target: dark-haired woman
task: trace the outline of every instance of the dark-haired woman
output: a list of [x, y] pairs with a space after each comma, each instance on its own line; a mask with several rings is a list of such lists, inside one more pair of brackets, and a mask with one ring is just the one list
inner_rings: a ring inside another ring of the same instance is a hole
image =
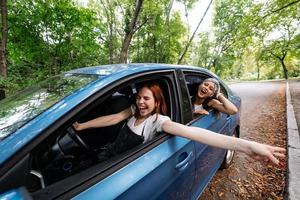
[[211, 108], [215, 109], [219, 112], [220, 112], [233, 115], [234, 114], [238, 112], [238, 110], [235, 105], [228, 100], [220, 91], [220, 86], [218, 80], [214, 78], [207, 78], [198, 86], [198, 90], [196, 94], [192, 99], [192, 101], [194, 109], [194, 114], [209, 114], [208, 110]]

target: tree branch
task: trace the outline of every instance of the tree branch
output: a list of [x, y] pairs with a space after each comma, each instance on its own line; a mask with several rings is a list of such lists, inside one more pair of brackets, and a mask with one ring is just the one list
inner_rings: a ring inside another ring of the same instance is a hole
[[214, 0], [211, 0], [207, 8], [206, 9], [206, 10], [202, 17], [193, 33], [192, 37], [190, 39], [185, 47], [183, 52], [180, 57], [177, 63], [178, 64], [180, 64], [182, 61], [192, 41], [199, 27], [204, 19], [204, 18], [206, 15], [213, 1]]
[[286, 8], [300, 2], [300, 0], [296, 0], [296, 1], [288, 3], [289, 4], [284, 5], [284, 6], [272, 11], [269, 13], [263, 16], [262, 19], [264, 19], [269, 16]]

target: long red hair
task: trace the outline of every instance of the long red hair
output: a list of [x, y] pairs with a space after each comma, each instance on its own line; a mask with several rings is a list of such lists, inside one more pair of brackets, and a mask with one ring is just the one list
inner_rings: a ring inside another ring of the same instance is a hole
[[[156, 104], [155, 108], [152, 112], [151, 114], [158, 114], [167, 115], [167, 108], [165, 100], [164, 95], [160, 86], [158, 83], [151, 81], [150, 81], [142, 84], [141, 87], [138, 88], [138, 90], [142, 90], [141, 89], [146, 87], [147, 88], [151, 91], [154, 97], [155, 103]], [[139, 117], [139, 113], [138, 110], [136, 110], [135, 115], [136, 118]]]

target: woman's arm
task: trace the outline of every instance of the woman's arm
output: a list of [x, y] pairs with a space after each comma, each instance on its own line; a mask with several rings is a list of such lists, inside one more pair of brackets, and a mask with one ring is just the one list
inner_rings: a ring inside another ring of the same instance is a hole
[[89, 121], [82, 123], [75, 122], [73, 125], [74, 129], [78, 131], [91, 128], [97, 128], [109, 126], [114, 125], [131, 116], [132, 114], [131, 108], [128, 108], [118, 113], [104, 116], [99, 117]]
[[268, 161], [272, 161], [275, 165], [280, 165], [279, 161], [276, 157], [282, 158], [285, 157], [285, 148], [276, 147], [242, 139], [229, 136], [222, 135], [202, 128], [186, 126], [169, 120], [163, 123], [162, 130], [170, 134], [179, 136], [183, 137], [202, 143], [212, 146], [227, 149], [235, 150], [240, 151], [245, 153], [249, 156], [257, 160]]
[[235, 105], [231, 102], [221, 93], [220, 92], [217, 96], [218, 100], [214, 99], [211, 100], [208, 104], [208, 105], [221, 112], [232, 115], [237, 113], [238, 111], [238, 110]]

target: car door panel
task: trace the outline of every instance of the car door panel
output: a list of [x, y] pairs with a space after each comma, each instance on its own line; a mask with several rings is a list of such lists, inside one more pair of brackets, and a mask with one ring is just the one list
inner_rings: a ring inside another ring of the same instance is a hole
[[[191, 195], [191, 191], [193, 184], [195, 169], [195, 159], [194, 142], [180, 137], [172, 137], [164, 136], [168, 139], [128, 164], [93, 186], [77, 195], [74, 199], [98, 199], [98, 195], [101, 194], [101, 199], [190, 199]], [[175, 107], [178, 107], [178, 96], [174, 85], [175, 81], [169, 81], [169, 89], [174, 88], [172, 102], [168, 102]], [[175, 120], [178, 113], [174, 111], [173, 117]], [[171, 80], [173, 78], [169, 76]]]
[[109, 176], [103, 180], [73, 198], [77, 200], [82, 199], [145, 199], [189, 199], [191, 192], [194, 177], [195, 167], [195, 158], [194, 145], [192, 141], [178, 137], [170, 137], [170, 138], [142, 156]]
[[[192, 199], [197, 199], [216, 172], [219, 168], [222, 162], [226, 152], [224, 149], [217, 148], [195, 142], [195, 156], [196, 162], [195, 167], [196, 167], [194, 184], [192, 191]], [[231, 125], [231, 118], [228, 114], [218, 113], [212, 109], [209, 113], [209, 115], [203, 115], [195, 119], [189, 123], [190, 126], [194, 126], [210, 130], [219, 133], [219, 134], [230, 135], [233, 125]], [[196, 95], [199, 86], [205, 78], [211, 77], [211, 75], [194, 71], [185, 71], [183, 80], [189, 95], [183, 95], [182, 98], [191, 102], [190, 100], [192, 96]], [[221, 86], [222, 93], [227, 96], [227, 92], [223, 86]], [[193, 106], [186, 106], [186, 108]], [[179, 81], [183, 81], [180, 78]]]
[[[192, 199], [197, 199], [198, 197], [214, 175], [219, 168], [223, 160], [226, 150], [214, 147], [195, 142], [196, 164], [195, 179], [193, 188], [192, 192], [193, 196]], [[218, 114], [214, 111], [210, 111], [210, 114], [195, 120], [191, 124], [191, 126], [201, 127], [221, 134], [228, 134], [229, 128], [229, 122], [225, 114], [222, 113]]]

